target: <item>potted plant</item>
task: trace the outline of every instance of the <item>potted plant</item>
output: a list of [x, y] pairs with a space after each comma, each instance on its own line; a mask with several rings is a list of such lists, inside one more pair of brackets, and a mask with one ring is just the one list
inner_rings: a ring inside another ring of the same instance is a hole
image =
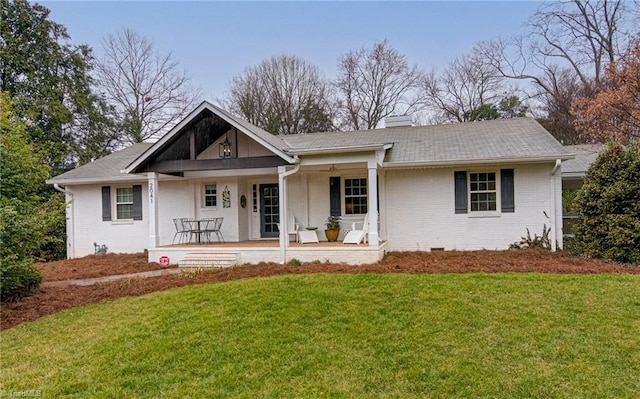
[[340, 221], [341, 223], [340, 217], [332, 215], [328, 217], [325, 223], [326, 228], [325, 233], [327, 240], [331, 242], [337, 241], [340, 231]]

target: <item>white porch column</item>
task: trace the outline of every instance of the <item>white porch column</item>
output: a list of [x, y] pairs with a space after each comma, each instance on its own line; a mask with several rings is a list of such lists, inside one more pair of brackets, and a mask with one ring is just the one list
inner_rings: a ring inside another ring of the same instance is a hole
[[281, 254], [282, 264], [286, 264], [286, 249], [288, 246], [288, 235], [286, 231], [287, 222], [286, 217], [286, 208], [287, 210], [286, 201], [287, 197], [285, 176], [286, 170], [286, 166], [278, 166], [278, 182], [279, 204], [279, 245]]
[[157, 248], [159, 244], [158, 223], [158, 181], [156, 172], [147, 172], [148, 182], [149, 212], [148, 228], [149, 227], [149, 249]]
[[279, 240], [282, 263], [283, 264], [287, 263], [286, 250], [289, 245], [289, 236], [287, 230], [288, 222], [287, 218], [288, 208], [287, 198], [288, 196], [286, 178], [299, 171], [300, 165], [300, 161], [296, 155], [295, 160], [295, 167], [287, 172], [286, 166], [278, 166], [279, 202]]
[[377, 176], [377, 164], [376, 160], [370, 160], [368, 163], [368, 177], [369, 191], [368, 202], [369, 224], [369, 231], [368, 236], [369, 246], [375, 248], [379, 247], [378, 222], [378, 199]]

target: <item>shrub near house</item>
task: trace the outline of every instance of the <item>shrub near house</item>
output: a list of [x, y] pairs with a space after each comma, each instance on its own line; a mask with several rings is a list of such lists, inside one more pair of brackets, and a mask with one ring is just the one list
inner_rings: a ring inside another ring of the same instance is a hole
[[41, 161], [41, 155], [28, 140], [25, 129], [25, 125], [16, 115], [13, 110], [13, 102], [6, 93], [0, 93], [0, 175], [2, 179], [0, 186], [0, 298], [2, 302], [19, 298], [29, 294], [39, 285], [41, 278], [39, 271], [31, 266], [32, 257], [40, 252], [40, 246], [47, 232], [44, 220], [48, 218], [45, 206], [41, 203], [39, 194], [49, 170], [48, 166]]
[[610, 144], [591, 166], [584, 179], [584, 184], [576, 196], [576, 208], [581, 216], [576, 228], [576, 239], [581, 250], [587, 256], [604, 258], [618, 262], [640, 264], [640, 148], [636, 145], [622, 146], [618, 144]]

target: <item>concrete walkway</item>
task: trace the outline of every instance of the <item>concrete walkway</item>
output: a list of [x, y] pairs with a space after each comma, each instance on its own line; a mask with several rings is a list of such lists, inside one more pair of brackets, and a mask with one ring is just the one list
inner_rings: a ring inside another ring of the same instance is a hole
[[142, 272], [108, 276], [93, 278], [69, 280], [57, 281], [45, 281], [39, 286], [44, 287], [63, 287], [72, 285], [79, 286], [87, 286], [99, 283], [115, 281], [125, 279], [154, 277], [177, 274], [185, 270], [184, 268], [169, 268], [167, 269], [155, 270]]

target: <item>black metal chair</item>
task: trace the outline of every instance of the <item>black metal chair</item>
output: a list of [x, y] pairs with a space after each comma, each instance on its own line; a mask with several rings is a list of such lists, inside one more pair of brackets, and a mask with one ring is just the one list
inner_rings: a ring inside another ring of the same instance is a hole
[[214, 218], [215, 222], [213, 226], [212, 232], [215, 233], [218, 240], [218, 242], [225, 242], [221, 231], [221, 227], [223, 222], [223, 217], [217, 217], [219, 218]]
[[188, 242], [191, 243], [194, 239], [195, 236], [198, 242], [200, 241], [200, 237], [199, 224], [197, 219], [189, 218], [183, 218], [182, 220], [183, 228], [188, 236]]
[[211, 242], [211, 234], [215, 231], [215, 227], [217, 218], [205, 218], [199, 220], [199, 228], [200, 240], [201, 242], [203, 235], [205, 240], [209, 243]]
[[189, 237], [190, 233], [186, 230], [183, 221], [185, 220], [182, 218], [174, 218], [173, 220], [175, 228], [176, 228], [176, 232], [173, 237], [172, 244], [175, 244], [175, 240], [179, 235], [179, 238], [178, 243], [182, 243], [184, 239], [186, 243], [186, 241]]

